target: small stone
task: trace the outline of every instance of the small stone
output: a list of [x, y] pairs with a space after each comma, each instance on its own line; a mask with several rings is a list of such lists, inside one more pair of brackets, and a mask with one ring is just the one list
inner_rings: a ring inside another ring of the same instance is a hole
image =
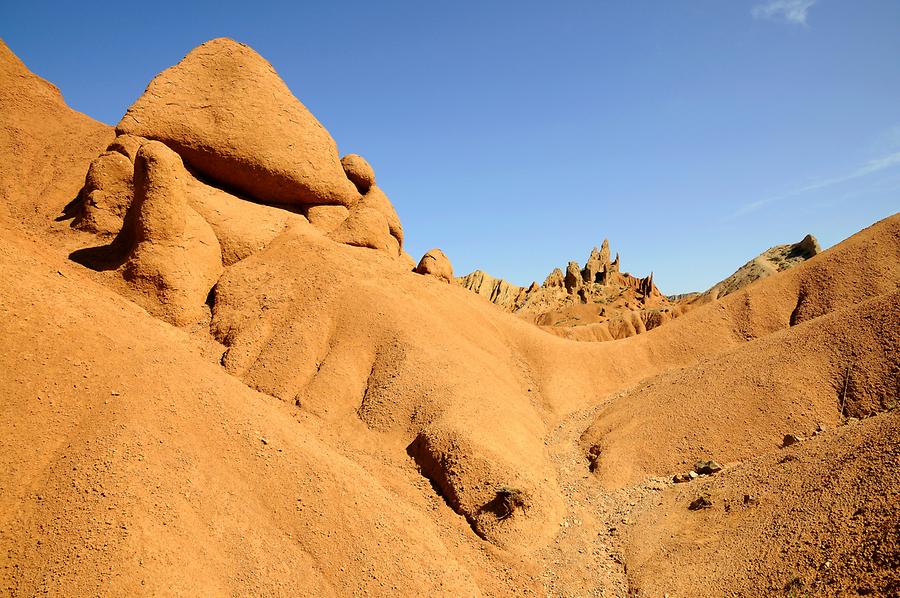
[[[673, 483], [684, 483], [692, 481], [694, 479], [688, 472], [683, 474], [676, 474], [672, 479]], [[690, 472], [693, 473], [695, 472]]]
[[719, 463], [713, 460], [704, 461], [700, 460], [694, 464], [694, 469], [698, 474], [707, 475], [712, 475], [721, 471], [723, 468]]
[[792, 434], [788, 434], [783, 437], [782, 447], [788, 447], [799, 443], [805, 440], [800, 436]]
[[261, 443], [265, 445], [268, 445], [268, 441], [265, 437], [261, 437], [260, 440]]
[[711, 508], [712, 506], [712, 501], [708, 496], [704, 495], [699, 497], [692, 501], [688, 507], [688, 509], [693, 511]]
[[691, 481], [692, 480], [697, 479], [699, 476], [699, 474], [695, 471], [692, 470], [687, 474]]
[[116, 390], [112, 390], [111, 392], [111, 396], [120, 396], [121, 393], [120, 392]]
[[749, 494], [745, 494], [743, 497], [743, 503], [746, 505], [754, 505], [758, 503], [758, 498], [754, 495]]
[[859, 419], [854, 417], [851, 417], [847, 418], [846, 423], [848, 425], [854, 425], [859, 423]]

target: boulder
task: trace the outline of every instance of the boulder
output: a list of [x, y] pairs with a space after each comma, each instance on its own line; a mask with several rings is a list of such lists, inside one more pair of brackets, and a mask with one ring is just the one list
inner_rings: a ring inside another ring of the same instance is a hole
[[388, 225], [390, 234], [395, 238], [400, 247], [402, 247], [403, 239], [403, 229], [399, 218], [393, 206], [388, 198], [379, 187], [373, 185], [359, 201], [359, 207], [374, 209], [383, 215]]
[[699, 497], [694, 500], [689, 504], [688, 509], [693, 511], [707, 509], [713, 506], [711, 499], [708, 495], [704, 495]]
[[209, 312], [205, 302], [210, 291], [223, 271], [221, 247], [210, 226], [188, 203], [186, 191], [187, 174], [178, 155], [161, 143], [152, 141], [144, 144], [136, 155], [134, 184], [135, 194], [121, 233], [121, 239], [129, 249], [125, 262], [120, 270], [124, 278], [137, 293], [145, 307], [176, 326], [187, 326], [209, 318]]
[[72, 223], [75, 228], [96, 234], [114, 236], [122, 229], [124, 217], [133, 200], [133, 163], [121, 153], [107, 150], [91, 162], [78, 198], [78, 211]]
[[334, 141], [328, 132], [294, 96], [269, 63], [249, 47], [226, 38], [218, 38], [205, 43], [191, 51], [183, 60], [154, 78], [143, 95], [131, 106], [116, 128], [118, 135], [130, 134], [160, 141], [176, 151], [192, 167], [206, 178], [265, 202], [306, 205], [319, 204], [354, 205], [360, 194], [344, 173]]
[[803, 239], [792, 247], [792, 253], [800, 256], [806, 259], [813, 257], [822, 251], [817, 239], [812, 234], [807, 234]]
[[788, 447], [799, 443], [805, 440], [801, 436], [793, 434], [788, 434], [783, 437], [782, 447]]
[[375, 175], [374, 171], [370, 165], [363, 157], [356, 154], [346, 154], [341, 160], [341, 164], [347, 177], [356, 187], [359, 192], [363, 194], [367, 193], [372, 186], [375, 185]]
[[366, 206], [359, 205], [350, 211], [348, 217], [328, 235], [333, 240], [343, 244], [380, 250], [392, 256], [399, 256], [400, 246], [396, 238], [392, 235], [388, 221], [380, 211]]
[[433, 276], [450, 284], [454, 283], [453, 271], [451, 263], [447, 256], [437, 247], [426, 252], [417, 265], [415, 271], [419, 274]]
[[702, 460], [695, 462], [693, 470], [699, 474], [704, 475], [712, 475], [722, 471], [723, 467], [717, 462], [713, 460]]

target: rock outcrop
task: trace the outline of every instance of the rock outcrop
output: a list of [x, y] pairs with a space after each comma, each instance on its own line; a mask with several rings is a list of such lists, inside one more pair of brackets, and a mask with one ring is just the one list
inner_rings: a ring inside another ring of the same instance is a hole
[[555, 268], [547, 277], [544, 282], [542, 286], [547, 288], [554, 287], [563, 287], [565, 284], [565, 278], [563, 273], [561, 269]]
[[450, 284], [454, 284], [453, 269], [449, 259], [442, 250], [435, 248], [425, 253], [419, 262], [415, 269], [416, 273], [423, 275], [429, 275], [444, 281]]
[[393, 206], [385, 194], [379, 187], [372, 185], [358, 203], [358, 208], [365, 208], [372, 209], [380, 213], [384, 218], [387, 223], [389, 234], [393, 236], [399, 246], [402, 247], [403, 239], [403, 229], [399, 218]]
[[[380, 250], [405, 265], [402, 249], [403, 231], [398, 215], [384, 192], [375, 185], [375, 172], [361, 156], [347, 155], [342, 163], [330, 135], [290, 92], [268, 63], [249, 48], [228, 39], [216, 39], [197, 48], [178, 64], [157, 76], [119, 124], [118, 134], [91, 163], [78, 198], [66, 209], [74, 216], [72, 226], [106, 239], [108, 245], [74, 251], [72, 258], [95, 269], [112, 273], [125, 282], [125, 293], [160, 318], [182, 328], [209, 320], [214, 297], [210, 292], [226, 269], [260, 252], [291, 227], [309, 227], [339, 243]], [[450, 262], [436, 274], [452, 281]], [[300, 209], [288, 209], [268, 204], [297, 204]]]
[[97, 234], [111, 236], [115, 235], [121, 230], [125, 214], [132, 202], [134, 191], [133, 187], [134, 167], [132, 161], [125, 155], [116, 151], [106, 151], [92, 162], [85, 178], [84, 186], [80, 192], [78, 210], [73, 221], [73, 227]]
[[700, 304], [724, 297], [756, 281], [796, 266], [813, 257], [822, 251], [818, 242], [813, 235], [808, 234], [800, 241], [793, 244], [778, 245], [767, 250], [745, 264], [731, 275], [698, 296], [686, 298], [686, 303]]
[[381, 211], [371, 207], [363, 206], [356, 206], [349, 214], [347, 218], [330, 233], [329, 237], [334, 241], [352, 246], [363, 247], [382, 251], [393, 256], [399, 256], [400, 245], [396, 238], [391, 234], [389, 223]]
[[457, 279], [458, 284], [485, 298], [508, 311], [515, 311], [520, 308], [528, 293], [538, 288], [536, 284], [528, 289], [514, 285], [502, 279], [495, 278], [479, 269], [467, 275]]
[[356, 187], [359, 192], [363, 194], [367, 193], [372, 186], [375, 185], [375, 174], [373, 169], [367, 161], [361, 156], [354, 154], [349, 154], [341, 158], [341, 165], [347, 177]]
[[564, 285], [567, 291], [571, 293], [575, 293], [582, 287], [583, 281], [580, 268], [577, 262], [573, 261], [570, 261], [567, 266], [566, 273], [564, 279]]
[[361, 195], [341, 167], [336, 144], [328, 132], [291, 92], [269, 63], [249, 47], [226, 38], [212, 40], [194, 49], [178, 64], [164, 71], [152, 80], [144, 94], [131, 106], [116, 128], [118, 134], [128, 134], [161, 141], [181, 155], [185, 162], [205, 177], [263, 202], [306, 205], [321, 204], [353, 205]]
[[583, 268], [575, 261], [569, 261], [564, 272], [559, 268], [554, 269], [539, 287], [535, 282], [526, 289], [478, 271], [457, 279], [460, 285], [488, 299], [500, 307], [542, 327], [549, 332], [575, 340], [590, 341], [606, 341], [636, 335], [656, 327], [680, 315], [682, 310], [668, 301], [654, 284], [652, 275], [641, 278], [620, 271], [619, 254], [612, 261], [608, 239], [604, 240], [600, 247], [593, 248]]
[[[225, 38], [213, 40], [194, 49], [178, 64], [158, 75], [118, 125], [118, 135], [105, 152], [94, 160], [74, 208], [74, 227], [106, 236], [117, 235], [134, 196], [133, 185], [135, 158], [149, 139], [161, 143], [178, 154], [187, 167], [183, 189], [189, 205], [211, 225], [220, 242], [225, 266], [233, 264], [263, 248], [292, 222], [306, 218], [317, 230], [339, 243], [379, 250], [400, 260], [404, 233], [399, 217], [387, 196], [375, 183], [375, 172], [365, 159], [352, 153], [339, 160], [336, 144], [324, 128], [289, 91], [268, 62], [246, 46]], [[277, 204], [296, 204], [290, 211], [277, 209]]]
[[184, 169], [180, 157], [162, 143], [151, 141], [142, 145], [136, 157], [134, 182], [135, 196], [126, 217], [122, 235], [130, 250], [121, 271], [125, 279], [152, 304], [147, 306], [175, 325], [185, 326], [210, 317], [204, 301], [223, 270], [221, 248], [210, 226], [188, 203], [186, 191], [187, 173]]

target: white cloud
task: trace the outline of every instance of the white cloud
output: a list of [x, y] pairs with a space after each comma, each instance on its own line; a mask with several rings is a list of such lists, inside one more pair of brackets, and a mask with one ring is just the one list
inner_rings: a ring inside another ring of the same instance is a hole
[[789, 192], [773, 196], [749, 203], [743, 206], [725, 220], [731, 220], [757, 210], [762, 207], [772, 203], [854, 180], [900, 165], [900, 151], [878, 158], [874, 159], [843, 175], [814, 182]]
[[768, 2], [754, 6], [751, 11], [754, 18], [761, 19], [765, 19], [778, 20], [794, 24], [805, 25], [807, 20], [807, 16], [810, 9], [816, 4], [818, 0], [769, 0]]

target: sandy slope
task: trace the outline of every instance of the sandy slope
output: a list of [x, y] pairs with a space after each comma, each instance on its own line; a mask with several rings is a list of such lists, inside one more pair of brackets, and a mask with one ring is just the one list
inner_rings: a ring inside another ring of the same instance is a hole
[[[896, 596], [900, 591], [900, 470], [900, 413], [893, 411], [850, 426], [838, 427], [795, 447], [749, 460], [738, 467], [702, 481], [681, 485], [651, 501], [639, 516], [628, 542], [629, 575], [634, 588], [644, 596]], [[690, 512], [686, 505], [702, 494], [710, 496], [714, 508]]]
[[[762, 280], [646, 334], [610, 343], [578, 343], [554, 337], [463, 290], [412, 272], [388, 253], [336, 243], [298, 215], [266, 237], [266, 245], [251, 253], [234, 250], [211, 295], [208, 321], [176, 329], [130, 301], [134, 293], [115, 270], [93, 271], [67, 259], [71, 252], [108, 243], [54, 219], [75, 195], [89, 164], [112, 136], [107, 128], [71, 111], [3, 47], [4, 130], [0, 238], [0, 432], [0, 553], [3, 586], [14, 594], [331, 595], [610, 595], [678, 588], [676, 595], [701, 595], [709, 580], [690, 574], [692, 547], [669, 546], [658, 520], [683, 518], [683, 496], [700, 486], [675, 487], [663, 480], [698, 456], [745, 461], [722, 475], [723, 485], [776, 455], [778, 435], [807, 432], [815, 422], [841, 423], [834, 395], [849, 361], [854, 366], [845, 405], [849, 413], [863, 415], [884, 409], [897, 392], [897, 286], [900, 279], [900, 215], [883, 221], [795, 269]], [[248, 203], [221, 190], [210, 190], [203, 218], [214, 219], [226, 208], [229, 223], [284, 221], [278, 208]], [[830, 587], [841, 588], [849, 575], [876, 589], [888, 588], [897, 545], [885, 543], [886, 559], [845, 573]], [[799, 504], [815, 491], [813, 472], [799, 468], [799, 498], [781, 477], [775, 495], [786, 505]], [[872, 459], [885, 454], [894, 428], [867, 422]], [[740, 550], [728, 526], [719, 526], [703, 541], [709, 550]], [[497, 504], [502, 486], [522, 491], [526, 502], [507, 518]], [[756, 555], [752, 567], [777, 582], [784, 575], [776, 564]], [[859, 491], [878, 500], [897, 490], [897, 481], [887, 476], [878, 487]], [[758, 509], [754, 525], [774, 525], [786, 516], [780, 510]], [[598, 472], [589, 473], [587, 454], [591, 446], [602, 447]], [[842, 447], [843, 432], [816, 438], [816, 446]], [[673, 573], [647, 565], [662, 554], [678, 565]], [[719, 587], [752, 595], [762, 587], [726, 584], [716, 572]], [[845, 553], [871, 560], [863, 547], [847, 542]], [[795, 523], [801, 531], [824, 521], [817, 516]], [[760, 535], [753, 545], [764, 551], [770, 536]]]

